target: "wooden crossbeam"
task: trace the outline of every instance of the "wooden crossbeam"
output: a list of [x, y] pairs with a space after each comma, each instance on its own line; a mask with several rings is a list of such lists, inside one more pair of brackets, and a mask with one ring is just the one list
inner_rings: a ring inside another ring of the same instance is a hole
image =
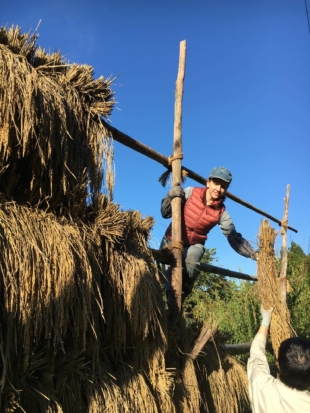
[[[236, 355], [249, 353], [250, 352], [251, 342], [247, 343], [233, 344], [226, 344], [218, 346], [221, 347], [219, 348], [227, 352], [232, 355]], [[273, 353], [272, 345], [271, 342], [268, 341], [266, 345], [266, 350], [267, 350], [271, 353]]]
[[244, 280], [253, 281], [257, 281], [257, 277], [251, 275], [245, 274], [238, 272], [233, 271], [220, 267], [215, 266], [208, 264], [199, 262], [199, 266], [200, 270], [206, 272], [213, 273], [239, 279]]
[[[149, 147], [127, 135], [109, 124], [105, 120], [101, 119], [103, 125], [109, 133], [110, 133], [114, 140], [152, 159], [161, 164], [167, 168], [170, 168], [168, 158]], [[225, 196], [235, 202], [240, 204], [249, 209], [267, 218], [276, 223], [280, 226], [282, 225], [282, 221], [272, 216], [266, 212], [245, 201], [229, 192], [226, 192]], [[182, 165], [182, 170], [186, 171], [188, 177], [201, 184], [205, 187], [207, 178], [203, 177]], [[286, 228], [297, 233], [298, 231], [294, 228], [289, 226]]]
[[[203, 263], [199, 263], [200, 270], [206, 272], [212, 273], [239, 279], [251, 281], [257, 281], [257, 277], [255, 276], [233, 271], [220, 267], [215, 266], [210, 264]], [[160, 250], [150, 249], [151, 252], [155, 260], [161, 263], [166, 264], [171, 264], [171, 253], [167, 250]]]

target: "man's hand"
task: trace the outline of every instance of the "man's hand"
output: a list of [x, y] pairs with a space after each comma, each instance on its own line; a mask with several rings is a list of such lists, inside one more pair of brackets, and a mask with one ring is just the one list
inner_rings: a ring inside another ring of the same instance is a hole
[[168, 191], [167, 196], [171, 200], [176, 197], [183, 197], [185, 196], [183, 188], [182, 188], [179, 184], [174, 186]]
[[267, 310], [264, 309], [262, 305], [261, 306], [261, 310], [262, 320], [261, 325], [263, 325], [269, 328], [271, 319], [271, 315], [273, 310], [273, 307], [272, 307]]

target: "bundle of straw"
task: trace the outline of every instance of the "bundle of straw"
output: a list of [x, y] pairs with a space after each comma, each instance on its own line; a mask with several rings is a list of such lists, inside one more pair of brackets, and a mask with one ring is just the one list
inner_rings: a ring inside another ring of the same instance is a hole
[[[0, 204], [0, 300], [1, 312], [0, 345], [1, 352], [0, 367], [2, 396], [0, 410], [8, 413], [13, 406], [24, 406], [26, 411], [37, 412], [49, 411], [60, 412], [60, 406], [73, 406], [76, 400], [80, 400], [81, 412], [86, 412], [85, 397], [80, 396], [81, 384], [90, 381], [102, 388], [95, 399], [109, 400], [108, 393], [117, 386], [120, 379], [119, 367], [115, 373], [114, 363], [130, 364], [137, 372], [139, 379], [136, 383], [142, 383], [142, 370], [148, 394], [155, 398], [157, 404], [168, 405], [172, 403], [171, 396], [167, 389], [172, 387], [170, 374], [165, 371], [164, 355], [167, 347], [164, 305], [158, 272], [147, 247], [148, 236], [154, 221], [149, 217], [143, 219], [137, 211], [122, 212], [105, 197], [101, 203], [101, 212], [91, 224], [73, 222], [39, 210], [7, 202]], [[105, 385], [100, 384], [105, 376]], [[124, 390], [121, 397], [127, 397]], [[71, 411], [69, 407], [63, 411]]]
[[59, 52], [50, 55], [35, 45], [37, 35], [22, 34], [20, 28], [14, 26], [10, 29], [0, 27], [0, 174], [1, 180], [0, 191], [12, 199], [35, 206], [39, 206], [59, 215], [83, 217], [90, 202], [95, 202], [105, 182], [106, 187], [112, 197], [113, 185], [113, 149], [112, 142], [99, 117], [107, 117], [111, 114], [114, 103], [113, 93], [110, 87], [115, 79], [100, 77], [95, 80], [93, 67], [86, 65], [68, 64]]
[[242, 411], [248, 411], [250, 405], [248, 391], [248, 381], [246, 372], [242, 363], [222, 350], [219, 350], [215, 342], [213, 340], [206, 345], [205, 350], [196, 360], [197, 368], [197, 374], [202, 400], [203, 411], [215, 413], [238, 413]]
[[257, 286], [261, 302], [264, 308], [267, 309], [273, 307], [270, 329], [270, 335], [273, 349], [277, 357], [279, 347], [282, 341], [295, 335], [295, 333], [290, 322], [290, 315], [287, 306], [281, 302], [279, 279], [279, 271], [277, 265], [277, 261], [275, 256], [274, 245], [277, 233], [270, 225], [267, 220], [263, 220], [261, 224], [259, 235], [259, 249], [257, 273], [258, 277], [258, 282]]

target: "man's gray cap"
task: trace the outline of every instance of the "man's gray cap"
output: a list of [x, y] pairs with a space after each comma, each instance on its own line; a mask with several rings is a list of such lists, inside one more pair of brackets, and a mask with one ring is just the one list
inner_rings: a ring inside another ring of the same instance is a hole
[[211, 170], [209, 177], [212, 178], [217, 178], [222, 180], [230, 184], [232, 180], [232, 176], [230, 172], [227, 168], [223, 167], [216, 167]]

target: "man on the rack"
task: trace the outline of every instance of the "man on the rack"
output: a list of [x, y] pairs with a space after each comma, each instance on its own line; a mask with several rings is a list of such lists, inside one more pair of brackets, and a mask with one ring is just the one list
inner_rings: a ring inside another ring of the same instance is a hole
[[[183, 262], [183, 269], [182, 273], [183, 289], [182, 295], [184, 299], [191, 291], [199, 271], [199, 264], [205, 251], [204, 244], [207, 239], [207, 235], [212, 228], [218, 224], [230, 245], [236, 252], [245, 257], [249, 258], [256, 259], [256, 252], [249, 243], [241, 234], [237, 232], [231, 218], [224, 205], [225, 195], [232, 180], [232, 176], [229, 170], [223, 167], [215, 167], [212, 170], [206, 183], [206, 187], [188, 187], [183, 190], [181, 186], [177, 185], [170, 189], [161, 204], [161, 213], [164, 218], [171, 218], [171, 202], [174, 197], [182, 197], [182, 230], [183, 254], [182, 258]], [[172, 269], [170, 265], [163, 265], [162, 269], [165, 276], [165, 287], [169, 306], [169, 299], [171, 291], [171, 277]], [[160, 248], [164, 248], [171, 243], [171, 223], [166, 231], [161, 243]]]

